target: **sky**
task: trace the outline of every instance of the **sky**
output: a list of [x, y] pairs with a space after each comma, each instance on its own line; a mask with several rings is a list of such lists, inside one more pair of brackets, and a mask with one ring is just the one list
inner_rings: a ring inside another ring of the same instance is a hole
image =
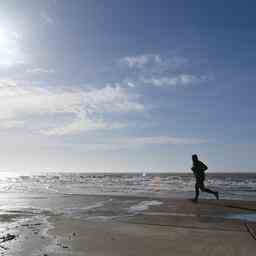
[[255, 1], [159, 0], [131, 0], [127, 1], [113, 0], [43, 0], [10, 0], [0, 1], [0, 171], [66, 171], [111, 172], [144, 171], [162, 172], [191, 171], [191, 154], [197, 153], [213, 172], [256, 171], [256, 135], [255, 102], [256, 88], [256, 30]]

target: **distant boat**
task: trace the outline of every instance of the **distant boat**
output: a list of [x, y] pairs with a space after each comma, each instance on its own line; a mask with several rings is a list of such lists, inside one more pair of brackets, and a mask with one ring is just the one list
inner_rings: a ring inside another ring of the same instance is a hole
[[146, 172], [143, 172], [142, 175], [144, 178], [146, 176]]

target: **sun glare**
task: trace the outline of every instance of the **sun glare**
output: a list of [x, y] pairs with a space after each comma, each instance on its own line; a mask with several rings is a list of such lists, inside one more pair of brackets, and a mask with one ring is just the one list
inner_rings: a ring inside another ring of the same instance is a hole
[[21, 62], [20, 50], [19, 45], [19, 39], [20, 39], [19, 35], [15, 32], [5, 29], [0, 27], [0, 65], [3, 66], [8, 67], [12, 66]]

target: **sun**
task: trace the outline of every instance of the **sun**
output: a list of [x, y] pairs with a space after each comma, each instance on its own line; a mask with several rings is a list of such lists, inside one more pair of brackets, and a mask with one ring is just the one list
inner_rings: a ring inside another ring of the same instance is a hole
[[19, 34], [13, 31], [0, 27], [0, 66], [5, 67], [10, 67], [21, 62], [21, 57], [20, 42], [20, 38]]

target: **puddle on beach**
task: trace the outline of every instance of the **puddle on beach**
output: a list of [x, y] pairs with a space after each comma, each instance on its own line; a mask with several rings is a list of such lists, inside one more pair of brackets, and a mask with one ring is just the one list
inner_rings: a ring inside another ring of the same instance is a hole
[[235, 213], [220, 215], [205, 215], [189, 213], [170, 212], [166, 213], [167, 212], [147, 212], [149, 213], [144, 213], [144, 215], [148, 215], [165, 216], [169, 216], [188, 217], [192, 217], [207, 218], [207, 221], [212, 221], [213, 219], [215, 220], [228, 219], [233, 220], [231, 219], [245, 221], [256, 222], [256, 213]]
[[224, 216], [224, 218], [229, 219], [234, 219], [241, 220], [245, 221], [256, 222], [256, 213], [238, 213], [234, 214], [229, 214]]

